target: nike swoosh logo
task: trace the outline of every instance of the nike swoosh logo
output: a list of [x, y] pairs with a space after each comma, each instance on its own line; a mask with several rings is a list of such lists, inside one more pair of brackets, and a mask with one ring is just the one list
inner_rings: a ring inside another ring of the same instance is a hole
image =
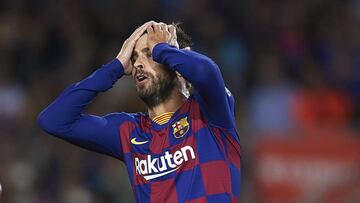
[[178, 167], [172, 170], [168, 171], [167, 171], [163, 173], [151, 175], [144, 176], [145, 179], [148, 180], [154, 179], [168, 174], [173, 172], [177, 170], [178, 169], [180, 168]]
[[131, 139], [131, 143], [137, 145], [139, 145], [144, 144], [148, 142], [148, 140], [144, 141], [136, 141], [136, 138], [132, 138], [134, 139]]

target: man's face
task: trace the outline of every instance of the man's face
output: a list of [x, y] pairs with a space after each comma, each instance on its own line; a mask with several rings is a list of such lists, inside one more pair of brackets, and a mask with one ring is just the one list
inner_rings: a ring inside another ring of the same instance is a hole
[[150, 108], [156, 106], [162, 102], [169, 98], [171, 92], [176, 85], [176, 76], [175, 72], [169, 70], [164, 66], [152, 60], [151, 53], [147, 45], [147, 34], [145, 34], [139, 38], [134, 48], [131, 60], [134, 67], [132, 71], [132, 75], [135, 81], [137, 91], [139, 96]]

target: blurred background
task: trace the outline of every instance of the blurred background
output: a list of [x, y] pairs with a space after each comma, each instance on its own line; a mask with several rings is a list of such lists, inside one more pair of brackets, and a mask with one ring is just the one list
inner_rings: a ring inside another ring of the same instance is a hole
[[[123, 42], [136, 27], [151, 19], [164, 22], [183, 21], [182, 27], [194, 40], [193, 49], [209, 56], [219, 64], [228, 87], [236, 97], [237, 115], [237, 125], [242, 145], [242, 177], [241, 202], [301, 202], [311, 203], [334, 202], [355, 203], [360, 201], [360, 0], [304, 0], [300, 1], [280, 0], [275, 1], [263, 0], [195, 0], [130, 0], [126, 1], [110, 0], [0, 0], [0, 182], [3, 187], [2, 201], [6, 203], [103, 203], [134, 202], [125, 166], [117, 160], [87, 151], [45, 134], [38, 128], [36, 120], [37, 114], [58, 96], [65, 87], [84, 78], [103, 64], [113, 59], [121, 48]], [[86, 112], [101, 115], [116, 111], [146, 111], [145, 107], [136, 96], [133, 81], [125, 76], [109, 91], [98, 96]]]

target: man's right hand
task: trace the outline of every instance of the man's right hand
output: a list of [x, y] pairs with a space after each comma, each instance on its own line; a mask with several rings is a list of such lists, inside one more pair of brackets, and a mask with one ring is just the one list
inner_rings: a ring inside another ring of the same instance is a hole
[[124, 70], [124, 74], [126, 75], [130, 75], [132, 71], [133, 67], [133, 66], [130, 59], [135, 45], [137, 40], [141, 37], [142, 34], [146, 31], [147, 27], [152, 25], [156, 22], [152, 21], [151, 21], [144, 23], [144, 24], [136, 29], [129, 38], [125, 40], [119, 53], [116, 58], [122, 63]]

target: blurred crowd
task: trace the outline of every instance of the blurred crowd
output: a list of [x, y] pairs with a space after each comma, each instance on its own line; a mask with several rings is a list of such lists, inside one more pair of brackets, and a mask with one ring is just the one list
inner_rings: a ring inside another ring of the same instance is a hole
[[[255, 0], [230, 1], [208, 0], [134, 0], [128, 1], [98, 0], [1, 0], [0, 5], [0, 182], [3, 187], [3, 201], [11, 203], [71, 203], [134, 202], [125, 166], [117, 160], [83, 150], [45, 134], [38, 128], [36, 120], [38, 113], [57, 97], [65, 87], [84, 78], [103, 64], [113, 59], [121, 48], [123, 42], [137, 26], [151, 19], [168, 23], [181, 21], [183, 29], [192, 37], [194, 44], [193, 49], [211, 57], [220, 67], [228, 87], [236, 97], [237, 111], [236, 116], [243, 152], [243, 178], [241, 199], [245, 202], [255, 202], [252, 186], [249, 149], [262, 137], [288, 137], [299, 131], [313, 132], [323, 129], [342, 129], [353, 132], [359, 139], [360, 116], [360, 0], [309, 0], [297, 1], [283, 0], [277, 1]], [[124, 77], [109, 91], [99, 95], [87, 110], [88, 113], [102, 115], [116, 111], [146, 111], [145, 107], [137, 97], [132, 79]]]

